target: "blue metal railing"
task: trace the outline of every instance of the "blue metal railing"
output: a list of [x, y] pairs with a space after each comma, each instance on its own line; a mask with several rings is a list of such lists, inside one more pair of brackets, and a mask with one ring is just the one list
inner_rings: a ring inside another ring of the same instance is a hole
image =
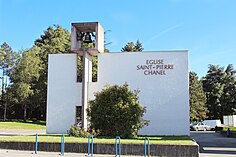
[[[150, 139], [149, 138], [145, 138], [144, 141], [144, 157], [146, 157], [147, 153], [148, 155], [148, 157], [150, 157]], [[147, 143], [147, 140], [148, 142], [148, 151], [146, 147]]]
[[35, 146], [35, 154], [39, 153], [38, 152], [38, 133], [36, 133], [36, 137]]
[[64, 142], [64, 134], [62, 134], [61, 139], [61, 155], [64, 156], [64, 148], [65, 150], [64, 144], [65, 140]]
[[[90, 156], [90, 152], [92, 157], [93, 156], [94, 148], [94, 138], [95, 137], [91, 136], [92, 137], [88, 136], [88, 156]], [[90, 150], [90, 144], [91, 146], [91, 152]], [[91, 140], [91, 145], [90, 143]]]
[[121, 151], [120, 137], [121, 136], [116, 136], [116, 157], [120, 157]]

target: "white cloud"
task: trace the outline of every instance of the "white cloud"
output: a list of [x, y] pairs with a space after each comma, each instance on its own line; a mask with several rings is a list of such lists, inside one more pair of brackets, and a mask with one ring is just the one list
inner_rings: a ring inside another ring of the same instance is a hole
[[181, 26], [179, 23], [178, 25], [176, 25], [169, 27], [165, 29], [160, 32], [158, 32], [158, 33], [154, 35], [145, 42], [148, 43], [159, 38], [165, 34], [166, 34], [172, 31]]

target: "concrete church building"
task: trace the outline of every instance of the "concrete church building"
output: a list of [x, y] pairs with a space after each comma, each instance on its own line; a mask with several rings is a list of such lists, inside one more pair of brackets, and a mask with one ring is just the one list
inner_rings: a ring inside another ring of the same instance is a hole
[[[188, 51], [167, 51], [133, 52], [102, 53], [104, 50], [104, 31], [100, 24], [96, 22], [89, 22], [87, 23], [72, 23], [71, 50], [75, 53], [67, 54], [53, 54], [49, 55], [48, 75], [47, 116], [47, 133], [66, 133], [69, 129], [76, 121], [76, 116], [78, 109], [81, 109], [82, 115], [82, 123], [84, 128], [88, 128], [87, 116], [85, 111], [89, 100], [94, 99], [94, 92], [101, 91], [106, 84], [117, 84], [121, 85], [127, 82], [133, 90], [140, 89], [139, 98], [139, 102], [145, 106], [147, 110], [143, 118], [150, 120], [149, 125], [142, 128], [138, 134], [153, 135], [189, 135], [189, 100], [188, 77]], [[90, 49], [83, 48], [81, 43], [84, 38], [84, 40], [91, 39], [88, 34], [92, 32], [96, 33], [95, 47]], [[97, 82], [92, 82], [92, 56], [98, 56], [98, 78]], [[82, 82], [77, 82], [77, 56], [83, 56], [83, 77]]]

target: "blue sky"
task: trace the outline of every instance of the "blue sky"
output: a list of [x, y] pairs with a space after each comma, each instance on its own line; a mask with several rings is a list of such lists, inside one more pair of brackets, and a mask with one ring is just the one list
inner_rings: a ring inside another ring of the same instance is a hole
[[106, 47], [115, 52], [119, 51], [127, 42], [139, 40], [143, 43], [144, 50], [148, 51], [157, 50], [189, 50], [189, 56], [190, 70], [195, 72], [200, 76], [206, 75], [208, 64], [216, 64], [222, 66], [226, 66], [231, 63], [236, 67], [236, 0], [119, 0], [115, 1], [107, 0], [92, 0], [88, 1], [84, 0], [0, 0], [0, 44], [6, 42], [16, 51], [29, 48], [33, 45], [33, 42], [43, 34], [43, 31], [54, 24], [58, 24], [70, 31], [72, 22], [86, 22], [97, 21], [101, 23], [105, 30], [112, 30], [107, 33], [106, 40], [113, 43]]

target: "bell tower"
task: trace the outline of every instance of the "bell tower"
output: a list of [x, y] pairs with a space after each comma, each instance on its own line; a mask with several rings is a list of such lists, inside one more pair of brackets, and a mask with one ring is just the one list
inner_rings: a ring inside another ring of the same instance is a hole
[[[83, 128], [87, 129], [88, 125], [87, 118], [87, 114], [86, 110], [88, 105], [88, 86], [91, 81], [92, 83], [92, 56], [97, 56], [98, 53], [103, 53], [104, 51], [104, 30], [100, 24], [101, 23], [95, 22], [83, 22], [81, 23], [72, 23], [71, 36], [71, 51], [76, 54], [83, 57], [83, 62], [82, 83], [82, 103], [81, 101], [82, 109], [82, 124]], [[84, 46], [87, 44], [90, 44], [89, 47]]]
[[[71, 38], [71, 51], [78, 54], [78, 55], [83, 56], [83, 49], [85, 48], [88, 53], [93, 56], [96, 56], [100, 51], [100, 53], [104, 52], [104, 30], [100, 23], [96, 22], [85, 22], [81, 23], [72, 23]], [[83, 47], [83, 43], [93, 43], [94, 46], [92, 48], [88, 48]]]

